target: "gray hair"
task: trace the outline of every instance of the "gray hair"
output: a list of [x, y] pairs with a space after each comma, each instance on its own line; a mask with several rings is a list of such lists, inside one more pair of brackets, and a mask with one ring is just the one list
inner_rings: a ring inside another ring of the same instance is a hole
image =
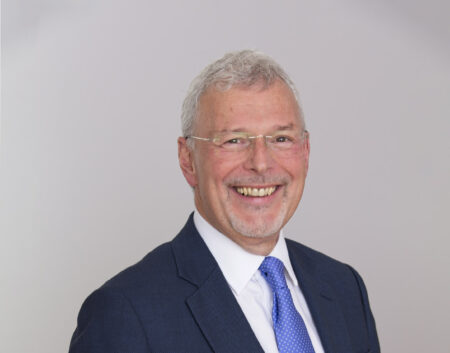
[[[194, 131], [194, 125], [198, 109], [200, 97], [212, 86], [222, 91], [226, 91], [234, 86], [248, 87], [262, 83], [265, 89], [278, 80], [284, 82], [292, 92], [298, 104], [299, 102], [298, 95], [296, 88], [293, 82], [279, 64], [265, 54], [252, 50], [243, 50], [225, 54], [222, 58], [207, 66], [192, 82], [182, 106], [181, 121], [182, 119], [182, 133], [184, 137], [192, 135]], [[304, 128], [304, 117], [299, 103], [300, 119]]]

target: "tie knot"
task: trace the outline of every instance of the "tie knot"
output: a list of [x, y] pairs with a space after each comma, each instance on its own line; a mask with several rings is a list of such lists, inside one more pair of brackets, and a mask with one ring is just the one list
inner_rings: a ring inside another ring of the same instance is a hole
[[282, 261], [277, 258], [270, 256], [264, 258], [264, 260], [260, 266], [259, 269], [261, 273], [268, 283], [273, 291], [279, 290], [287, 287], [286, 280], [284, 274], [284, 266]]

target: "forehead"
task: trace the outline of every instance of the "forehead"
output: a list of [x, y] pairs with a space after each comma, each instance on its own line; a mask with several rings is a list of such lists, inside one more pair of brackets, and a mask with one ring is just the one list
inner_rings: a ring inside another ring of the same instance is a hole
[[267, 87], [263, 87], [259, 85], [248, 87], [233, 87], [225, 91], [218, 90], [213, 87], [209, 88], [200, 98], [198, 114], [195, 129], [197, 133], [205, 132], [229, 130], [236, 130], [258, 132], [263, 132], [281, 126], [292, 126], [295, 128], [300, 126], [300, 111], [296, 100], [291, 90], [282, 81], [278, 81]]

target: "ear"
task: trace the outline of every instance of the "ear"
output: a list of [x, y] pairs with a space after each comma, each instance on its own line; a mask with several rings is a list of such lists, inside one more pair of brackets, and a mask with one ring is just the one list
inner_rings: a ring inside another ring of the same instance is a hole
[[307, 132], [305, 144], [304, 148], [304, 152], [305, 170], [307, 174], [309, 166], [310, 146], [310, 136], [309, 132]]
[[193, 152], [187, 144], [187, 140], [183, 137], [178, 137], [178, 155], [180, 167], [186, 180], [191, 187], [195, 187], [197, 184], [197, 178], [196, 173], [193, 156]]

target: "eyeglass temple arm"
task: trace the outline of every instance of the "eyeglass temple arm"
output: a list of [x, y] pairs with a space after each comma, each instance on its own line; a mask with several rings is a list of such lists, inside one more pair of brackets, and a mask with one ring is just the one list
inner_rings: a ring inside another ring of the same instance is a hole
[[200, 140], [206, 141], [210, 141], [212, 139], [208, 138], [198, 137], [196, 136], [190, 135], [185, 137], [186, 139], [190, 138]]

